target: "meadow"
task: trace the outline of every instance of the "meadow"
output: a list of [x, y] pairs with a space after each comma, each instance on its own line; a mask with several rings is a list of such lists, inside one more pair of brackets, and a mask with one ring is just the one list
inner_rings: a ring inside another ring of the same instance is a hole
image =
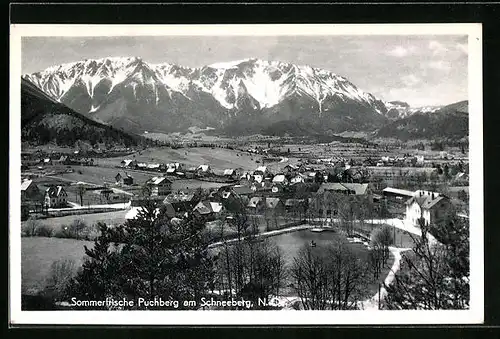
[[[86, 224], [90, 226], [99, 222], [105, 223], [110, 226], [123, 224], [126, 220], [125, 221], [125, 216], [128, 210], [122, 210], [118, 211], [99, 213], [86, 214], [78, 215], [71, 215], [60, 217], [56, 217], [38, 220], [39, 224], [45, 226], [50, 227], [54, 233], [62, 228], [62, 227], [70, 225], [74, 220], [82, 220]], [[26, 221], [21, 222], [21, 227], [26, 224]]]
[[[222, 171], [228, 168], [242, 168], [246, 170], [254, 169], [260, 165], [255, 161], [261, 161], [261, 156], [252, 154], [242, 151], [216, 147], [207, 147], [185, 148], [172, 149], [168, 147], [153, 147], [146, 150], [140, 151], [126, 157], [128, 159], [134, 159], [139, 162], [156, 163], [173, 163], [177, 162], [185, 164], [188, 167], [198, 167], [199, 165], [208, 164], [215, 171]], [[99, 164], [111, 166], [119, 166], [124, 157], [116, 157], [114, 158], [107, 158], [99, 159]]]
[[68, 239], [36, 237], [23, 237], [21, 240], [21, 284], [23, 293], [32, 294], [44, 289], [46, 285], [46, 281], [51, 271], [51, 265], [58, 260], [67, 259], [75, 262], [75, 269], [81, 266], [85, 257], [84, 244], [89, 248], [93, 247], [93, 242]]

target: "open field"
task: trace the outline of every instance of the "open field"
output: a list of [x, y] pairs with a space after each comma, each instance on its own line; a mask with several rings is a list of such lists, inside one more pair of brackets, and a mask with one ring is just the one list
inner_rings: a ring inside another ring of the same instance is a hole
[[179, 133], [181, 132], [166, 134], [165, 133], [153, 132], [144, 133], [141, 135], [147, 138], [164, 142], [187, 143], [195, 142], [218, 143], [223, 143], [232, 142], [233, 140], [229, 138], [226, 138], [213, 135], [207, 135], [202, 131], [195, 133]]
[[[116, 168], [105, 167], [99, 166], [72, 166], [73, 170], [73, 173], [66, 173], [57, 175], [57, 177], [77, 182], [80, 181], [99, 185], [103, 185], [104, 183], [113, 184], [115, 183], [115, 176], [119, 173], [124, 176], [124, 170]], [[134, 178], [134, 182], [143, 183], [150, 178], [156, 174], [143, 173], [134, 171], [130, 173]]]
[[50, 273], [51, 266], [55, 261], [63, 259], [74, 260], [76, 268], [80, 267], [83, 262], [85, 254], [83, 245], [85, 245], [90, 248], [93, 246], [93, 242], [69, 239], [49, 238], [40, 237], [26, 238], [21, 238], [21, 283], [23, 293], [35, 292], [44, 288], [46, 284], [46, 280]]
[[[69, 225], [75, 220], [83, 220], [87, 225], [91, 225], [100, 222], [106, 223], [108, 225], [117, 225], [125, 223], [125, 216], [128, 210], [121, 210], [119, 211], [108, 212], [100, 213], [84, 214], [80, 215], [71, 215], [62, 217], [58, 217], [43, 219], [39, 220], [40, 224], [45, 225], [51, 227], [55, 232], [63, 226]], [[27, 221], [23, 221], [20, 225], [24, 225]]]
[[[260, 165], [255, 160], [261, 161], [262, 156], [256, 155], [251, 155], [246, 152], [222, 148], [201, 147], [195, 148], [188, 148], [172, 149], [168, 147], [156, 147], [141, 151], [127, 157], [129, 159], [134, 159], [140, 162], [159, 163], [168, 163], [179, 162], [185, 164], [189, 167], [192, 166], [198, 166], [204, 164], [209, 164], [214, 171], [222, 171], [227, 168], [242, 168], [246, 170], [254, 169]], [[112, 158], [100, 159], [100, 164], [106, 165], [119, 166], [121, 161], [125, 158], [122, 157], [118, 158]]]

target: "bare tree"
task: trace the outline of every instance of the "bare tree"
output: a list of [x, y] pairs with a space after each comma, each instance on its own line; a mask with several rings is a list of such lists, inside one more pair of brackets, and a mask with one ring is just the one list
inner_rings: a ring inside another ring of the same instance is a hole
[[383, 226], [373, 230], [370, 239], [370, 248], [381, 251], [383, 263], [387, 262], [389, 255], [389, 248], [394, 242], [393, 233], [388, 226]]
[[[418, 220], [422, 231], [422, 237], [412, 236], [415, 245], [412, 252], [404, 257], [402, 261], [402, 267], [396, 276], [395, 281], [387, 288], [388, 294], [384, 306], [390, 309], [464, 309], [469, 307], [469, 224], [449, 214], [439, 225], [428, 226], [423, 219]], [[439, 242], [433, 241], [427, 233], [432, 230]]]
[[83, 196], [85, 195], [86, 191], [86, 189], [84, 185], [78, 185], [77, 188], [77, 193], [80, 199], [80, 205], [83, 206]]
[[291, 275], [293, 279], [294, 288], [300, 298], [303, 308], [307, 310], [326, 310], [328, 307], [329, 290], [328, 285], [328, 269], [324, 257], [313, 251], [309, 245], [304, 245], [294, 259], [291, 269]]
[[328, 248], [328, 256], [329, 296], [331, 309], [342, 310], [352, 309], [356, 307], [358, 301], [363, 298], [367, 291], [366, 280], [366, 263], [363, 263], [352, 251], [345, 242], [338, 241]]

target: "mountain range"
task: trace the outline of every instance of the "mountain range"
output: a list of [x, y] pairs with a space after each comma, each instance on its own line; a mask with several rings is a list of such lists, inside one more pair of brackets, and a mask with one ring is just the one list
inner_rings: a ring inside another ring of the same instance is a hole
[[21, 141], [37, 144], [45, 144], [50, 142], [54, 142], [60, 145], [66, 145], [73, 146], [77, 140], [86, 141], [92, 144], [99, 143], [105, 143], [114, 146], [118, 145], [129, 146], [145, 142], [144, 138], [136, 135], [132, 135], [116, 129], [114, 127], [101, 124], [80, 114], [60, 103], [56, 101], [26, 79], [21, 79]]
[[96, 121], [134, 133], [186, 131], [190, 128], [214, 128], [216, 133], [235, 135], [258, 133], [273, 134], [291, 127], [292, 133], [332, 134], [347, 131], [375, 131], [399, 119], [424, 112], [400, 101], [387, 102], [359, 89], [345, 78], [323, 69], [283, 62], [247, 59], [192, 68], [171, 64], [150, 64], [137, 57], [110, 57], [101, 59], [90, 59], [51, 67], [43, 71], [24, 75], [23, 78], [30, 81], [55, 100]]
[[415, 113], [404, 118], [394, 121], [379, 129], [376, 135], [379, 137], [385, 137], [396, 138], [401, 140], [422, 139], [450, 139], [459, 140], [468, 137], [468, 124], [469, 120], [468, 101], [461, 101], [433, 110], [430, 115], [429, 112], [424, 110], [415, 112]]

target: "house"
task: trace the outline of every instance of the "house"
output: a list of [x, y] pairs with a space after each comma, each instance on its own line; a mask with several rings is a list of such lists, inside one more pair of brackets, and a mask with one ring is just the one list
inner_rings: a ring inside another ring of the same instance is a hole
[[321, 194], [328, 191], [329, 192], [343, 193], [348, 194], [350, 190], [340, 183], [324, 183], [322, 184], [321, 184], [317, 192], [317, 193]]
[[278, 198], [273, 198], [269, 197], [265, 199], [265, 205], [266, 209], [270, 211], [274, 211], [276, 213], [282, 212], [284, 209], [284, 205], [282, 201]]
[[254, 176], [257, 175], [262, 175], [260, 176], [264, 177], [269, 174], [269, 172], [267, 168], [267, 166], [260, 166], [253, 172]]
[[318, 174], [318, 172], [314, 171], [308, 171], [304, 173], [304, 178], [306, 182], [312, 182], [316, 181], [316, 178]]
[[207, 174], [211, 172], [211, 169], [209, 165], [201, 165], [196, 168], [196, 172], [199, 174]]
[[225, 169], [223, 173], [224, 178], [225, 177], [232, 178], [236, 175], [236, 171], [233, 169]]
[[264, 179], [264, 176], [260, 174], [254, 174], [253, 177], [253, 181], [255, 181], [257, 183], [262, 183]]
[[44, 199], [45, 206], [49, 208], [53, 208], [62, 207], [66, 206], [68, 194], [62, 186], [58, 185], [59, 186], [52, 186], [46, 189]]
[[53, 164], [52, 159], [48, 158], [44, 158], [46, 159], [43, 159], [43, 164], [46, 165], [51, 165]]
[[414, 196], [406, 201], [406, 216], [405, 218], [407, 223], [415, 226], [419, 225], [418, 221], [421, 217], [425, 220], [425, 224], [430, 225], [441, 220], [441, 218], [445, 216], [451, 207], [451, 203], [449, 197], [439, 193], [426, 191], [416, 191]]
[[288, 184], [288, 180], [286, 178], [284, 174], [278, 174], [274, 176], [272, 180], [273, 183], [284, 185]]
[[165, 199], [163, 200], [163, 204], [166, 208], [166, 213], [168, 217], [184, 216], [191, 211], [192, 211], [197, 202], [194, 194], [176, 193], [172, 193], [167, 195]]
[[200, 201], [193, 209], [193, 213], [199, 216], [202, 216], [208, 218], [214, 218], [218, 215], [223, 212], [224, 209], [222, 203], [205, 200], [206, 201]]
[[126, 173], [122, 176], [119, 172], [115, 177], [115, 180], [117, 184], [132, 185], [133, 185], [134, 181], [132, 176]]
[[327, 191], [332, 192], [341, 193], [349, 195], [371, 195], [371, 190], [368, 183], [324, 183], [319, 186], [318, 193], [323, 193]]
[[292, 184], [303, 183], [307, 180], [304, 179], [306, 179], [305, 175], [304, 175], [300, 173], [291, 178], [290, 181]]
[[126, 175], [123, 179], [123, 184], [128, 185], [133, 185], [134, 181], [133, 177], [131, 175], [127, 174]]
[[250, 189], [252, 188], [248, 186], [239, 185], [235, 185], [231, 187], [231, 190], [236, 194], [240, 196], [246, 196], [250, 195], [254, 193], [254, 190]]
[[40, 191], [38, 187], [33, 181], [28, 179], [29, 180], [24, 180], [21, 184], [21, 200], [26, 200], [35, 199], [40, 196]]
[[165, 177], [153, 177], [146, 183], [150, 188], [151, 192], [151, 196], [162, 196], [166, 195], [171, 192], [171, 189], [172, 181], [171, 181]]
[[248, 208], [254, 213], [260, 213], [263, 209], [265, 205], [265, 201], [264, 198], [260, 197], [252, 197], [249, 201], [247, 205], [247, 209]]
[[389, 187], [386, 188], [382, 190], [382, 195], [387, 198], [391, 198], [397, 200], [405, 200], [405, 201], [414, 196], [414, 192], [412, 191], [400, 189]]
[[137, 166], [137, 162], [138, 161], [129, 159], [125, 159], [121, 161], [121, 167], [128, 168], [135, 168]]
[[147, 164], [146, 168], [151, 171], [160, 171], [160, 164], [155, 163], [153, 164]]

